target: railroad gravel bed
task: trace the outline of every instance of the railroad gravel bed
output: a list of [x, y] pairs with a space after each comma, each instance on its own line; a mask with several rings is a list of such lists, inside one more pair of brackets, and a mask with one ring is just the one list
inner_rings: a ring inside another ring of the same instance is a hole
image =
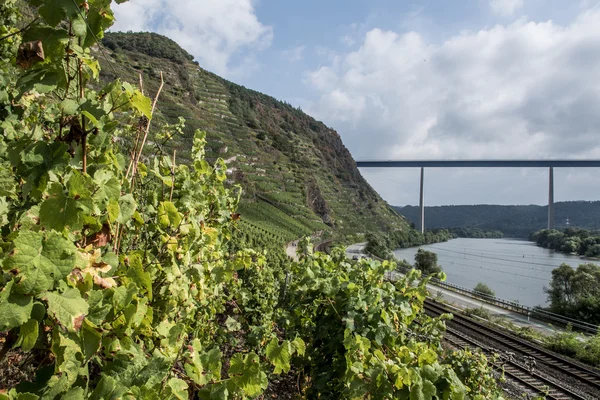
[[[600, 399], [600, 390], [579, 381], [556, 368], [548, 365], [538, 360], [535, 371], [539, 373], [558, 386], [563, 388], [567, 388], [587, 399], [592, 400]], [[525, 360], [526, 354], [520, 353], [498, 341], [481, 333], [471, 330], [454, 321], [447, 322], [448, 327], [452, 328], [459, 331], [486, 347], [498, 350], [499, 354], [510, 352], [514, 353], [515, 362], [523, 367], [527, 367]], [[502, 385], [505, 390], [513, 396], [515, 392], [515, 387], [519, 387], [519, 393], [527, 395], [531, 395], [518, 385], [510, 384], [508, 386]]]

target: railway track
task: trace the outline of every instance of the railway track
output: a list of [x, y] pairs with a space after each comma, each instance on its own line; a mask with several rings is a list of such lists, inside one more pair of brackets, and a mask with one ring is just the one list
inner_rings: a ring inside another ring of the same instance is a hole
[[[570, 400], [574, 399], [578, 400], [586, 398], [568, 389], [563, 388], [539, 374], [535, 374], [518, 364], [509, 362], [503, 363], [497, 362], [491, 365], [499, 372], [503, 373], [511, 379], [535, 395], [542, 396], [549, 400]], [[492, 354], [494, 350], [486, 346], [482, 345], [476, 341], [465, 336], [458, 331], [447, 327], [447, 332], [451, 335], [445, 335], [445, 339], [453, 345], [463, 349], [471, 347], [481, 348], [485, 353]]]
[[[477, 333], [514, 351], [530, 357], [534, 357], [538, 363], [542, 363], [586, 385], [595, 390], [600, 390], [600, 374], [596, 371], [592, 370], [571, 362], [564, 358], [554, 354], [527, 341], [480, 323], [462, 315], [456, 313], [450, 325]], [[535, 387], [538, 392], [543, 392], [543, 386], [547, 386], [550, 390], [549, 398], [558, 399], [582, 399], [586, 398], [568, 389], [560, 387], [540, 374], [531, 375], [528, 370], [515, 363], [505, 365], [505, 372], [523, 385], [529, 388]], [[447, 340], [458, 346], [461, 340], [463, 345], [480, 347], [492, 353], [492, 349], [466, 337], [457, 330], [449, 326], [448, 331], [453, 338]], [[425, 309], [435, 315], [453, 312], [442, 305], [429, 299], [425, 305]], [[527, 379], [534, 381], [531, 385], [526, 383]]]

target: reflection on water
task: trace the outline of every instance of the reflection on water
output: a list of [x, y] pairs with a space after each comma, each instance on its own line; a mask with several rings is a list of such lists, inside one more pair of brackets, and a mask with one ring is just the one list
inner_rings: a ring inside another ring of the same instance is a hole
[[[464, 239], [460, 238], [444, 243], [423, 246], [419, 247], [438, 254], [438, 261], [447, 275], [447, 282], [472, 289], [479, 282], [483, 282], [493, 289], [499, 298], [516, 301], [527, 306], [546, 305], [547, 296], [544, 292], [543, 288], [548, 285], [551, 278], [551, 271], [564, 262], [574, 267], [585, 261], [576, 256], [567, 255], [538, 247], [534, 243], [526, 241], [506, 239]], [[397, 258], [406, 260], [414, 265], [414, 256], [419, 248], [410, 248], [393, 251]]]

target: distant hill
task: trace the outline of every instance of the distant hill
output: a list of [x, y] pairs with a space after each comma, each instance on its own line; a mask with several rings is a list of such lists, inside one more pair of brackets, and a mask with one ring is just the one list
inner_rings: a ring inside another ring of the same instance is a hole
[[[363, 178], [337, 132], [291, 105], [228, 81], [201, 68], [185, 50], [172, 40], [154, 33], [108, 33], [103, 41], [107, 56], [98, 52], [97, 56], [102, 66], [101, 79], [107, 82], [119, 78], [132, 83], [139, 82], [138, 74], [143, 75], [145, 93], [153, 97], [160, 82], [160, 72], [164, 72], [165, 88], [159, 100], [157, 123], [153, 123], [154, 135], [162, 122], [176, 123], [180, 116], [187, 120], [184, 130], [163, 147], [170, 153], [176, 149], [178, 163], [188, 162], [193, 132], [198, 128], [207, 132], [207, 156], [211, 161], [221, 157], [227, 162], [230, 184], [239, 183], [244, 189], [240, 212], [242, 220], [266, 230], [288, 233], [293, 236], [323, 230], [331, 230], [341, 234], [381, 230], [408, 229], [408, 223], [394, 211], [371, 187]], [[158, 146], [161, 141], [153, 137], [153, 142]]]
[[[485, 230], [499, 230], [509, 237], [527, 238], [530, 233], [547, 227], [547, 206], [530, 205], [516, 206], [490, 205], [460, 205], [456, 206], [425, 207], [425, 228], [449, 228], [458, 227], [477, 228]], [[566, 220], [569, 219], [571, 227], [579, 227], [589, 229], [600, 229], [600, 201], [572, 201], [555, 203], [555, 222], [556, 228], [566, 227]], [[410, 221], [418, 225], [420, 216], [418, 206], [408, 206], [404, 207], [393, 207]]]

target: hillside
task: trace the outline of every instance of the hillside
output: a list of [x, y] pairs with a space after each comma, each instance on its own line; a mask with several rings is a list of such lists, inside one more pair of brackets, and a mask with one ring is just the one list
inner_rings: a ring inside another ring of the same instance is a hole
[[142, 74], [146, 93], [153, 97], [159, 85], [161, 70], [164, 74], [165, 86], [158, 104], [158, 122], [153, 126], [155, 135], [161, 123], [176, 123], [180, 116], [186, 119], [185, 129], [164, 146], [169, 153], [176, 149], [178, 162], [186, 162], [194, 130], [199, 129], [207, 132], [207, 157], [213, 161], [221, 157], [227, 162], [230, 184], [239, 183], [244, 189], [240, 212], [242, 220], [258, 228], [290, 237], [295, 237], [316, 231], [333, 230], [339, 235], [374, 230], [406, 229], [409, 225], [390, 208], [361, 176], [349, 152], [345, 147], [337, 132], [288, 104], [228, 81], [201, 68], [189, 54], [168, 38], [152, 33], [108, 33], [103, 41], [106, 55], [97, 54], [102, 66], [101, 79], [107, 82], [117, 78], [131, 82], [139, 82], [138, 73]]
[[[499, 230], [507, 236], [525, 238], [531, 233], [547, 227], [547, 207], [535, 205], [509, 206], [496, 205], [461, 205], [457, 206], [448, 206], [426, 207], [425, 216], [427, 228], [447, 228], [460, 227], [477, 228], [485, 230]], [[591, 202], [585, 201], [555, 202], [555, 224], [557, 228], [565, 228], [567, 217], [570, 222], [570, 226], [591, 229], [600, 229], [600, 201]], [[397, 211], [411, 221], [418, 225], [419, 218], [419, 206], [407, 206], [405, 207], [394, 207]]]

